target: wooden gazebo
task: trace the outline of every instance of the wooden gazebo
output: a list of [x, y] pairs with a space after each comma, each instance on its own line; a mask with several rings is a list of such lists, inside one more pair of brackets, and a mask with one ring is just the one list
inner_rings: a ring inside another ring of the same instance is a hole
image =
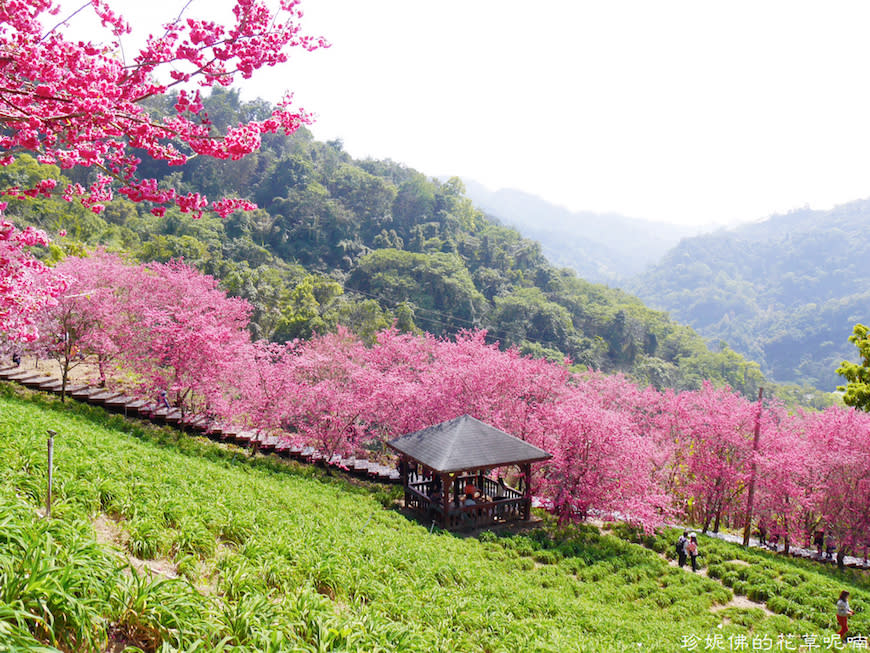
[[[531, 504], [529, 481], [532, 463], [548, 460], [552, 456], [545, 451], [468, 415], [459, 417], [388, 441], [387, 445], [400, 454], [400, 470], [405, 496], [405, 504], [445, 528], [476, 526], [529, 519]], [[514, 465], [518, 466], [524, 483], [522, 492], [506, 484], [500, 476], [497, 482], [486, 475], [491, 469]], [[473, 503], [465, 501], [466, 494], [475, 494]]]

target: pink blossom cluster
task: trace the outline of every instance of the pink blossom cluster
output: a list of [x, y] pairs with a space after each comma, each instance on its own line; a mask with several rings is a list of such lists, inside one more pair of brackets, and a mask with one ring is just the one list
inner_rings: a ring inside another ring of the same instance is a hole
[[[22, 189], [18, 186], [8, 187], [2, 191], [2, 195], [17, 199], [34, 198], [41, 195], [44, 197], [50, 197], [54, 189], [57, 185], [56, 181], [52, 179], [43, 179], [38, 182], [36, 186], [26, 189]], [[5, 204], [0, 210], [5, 210]]]
[[25, 341], [32, 341], [38, 336], [37, 321], [43, 310], [54, 303], [56, 298], [66, 287], [66, 281], [63, 276], [56, 274], [37, 259], [31, 256], [26, 248], [48, 244], [45, 233], [29, 227], [21, 232], [10, 222], [0, 219], [0, 332], [9, 338]]
[[[300, 34], [301, 11], [294, 2], [281, 2], [275, 13], [261, 0], [239, 0], [233, 8], [234, 22], [225, 26], [212, 21], [180, 18], [166, 26], [163, 35], [150, 36], [129, 65], [116, 56], [121, 39], [132, 29], [104, 0], [92, 0], [90, 6], [106, 30], [108, 45], [70, 41], [63, 35], [64, 21], [48, 30], [44, 18], [57, 22], [58, 8], [49, 0], [8, 0], [0, 5], [0, 126], [0, 163], [7, 165], [19, 151], [34, 152], [42, 163], [58, 164], [64, 170], [75, 166], [96, 167], [120, 185], [119, 191], [132, 200], [176, 204], [184, 210], [198, 213], [208, 204], [156, 187], [156, 181], [135, 178], [139, 161], [130, 148], [143, 148], [150, 156], [179, 166], [189, 158], [187, 152], [235, 160], [258, 149], [261, 134], [282, 129], [288, 133], [311, 120], [308, 115], [283, 103], [268, 120], [235, 126], [223, 135], [217, 134], [202, 109], [199, 91], [191, 93], [180, 85], [194, 83], [201, 88], [231, 84], [238, 76], [249, 77], [256, 69], [284, 62], [291, 47], [313, 50], [327, 45], [323, 40]], [[153, 120], [140, 102], [180, 86], [174, 115], [164, 120]], [[64, 193], [65, 200], [78, 196], [85, 205], [98, 212], [112, 196], [112, 185], [102, 179], [82, 192]], [[35, 192], [45, 193], [54, 187], [39, 185]]]

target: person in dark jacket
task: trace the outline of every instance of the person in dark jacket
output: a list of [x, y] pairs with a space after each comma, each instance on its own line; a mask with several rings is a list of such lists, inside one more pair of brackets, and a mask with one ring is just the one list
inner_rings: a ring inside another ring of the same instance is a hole
[[676, 543], [676, 551], [678, 558], [678, 563], [681, 568], [685, 566], [687, 559], [686, 545], [688, 542], [688, 531], [684, 530], [682, 534], [678, 539]]

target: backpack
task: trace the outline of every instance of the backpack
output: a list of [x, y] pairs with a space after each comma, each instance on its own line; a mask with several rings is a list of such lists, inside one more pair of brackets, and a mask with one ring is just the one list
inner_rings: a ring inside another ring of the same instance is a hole
[[676, 544], [676, 553], [679, 555], [684, 553], [684, 549], [686, 540], [681, 536], [677, 541]]

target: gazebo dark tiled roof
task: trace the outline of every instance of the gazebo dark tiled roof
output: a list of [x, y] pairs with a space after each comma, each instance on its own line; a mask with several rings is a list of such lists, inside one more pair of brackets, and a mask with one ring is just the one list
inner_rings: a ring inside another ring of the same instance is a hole
[[503, 466], [543, 461], [551, 458], [551, 454], [522, 440], [467, 415], [459, 417], [397, 438], [387, 443], [393, 449], [419, 462], [438, 473], [451, 473], [465, 470], [486, 469]]

